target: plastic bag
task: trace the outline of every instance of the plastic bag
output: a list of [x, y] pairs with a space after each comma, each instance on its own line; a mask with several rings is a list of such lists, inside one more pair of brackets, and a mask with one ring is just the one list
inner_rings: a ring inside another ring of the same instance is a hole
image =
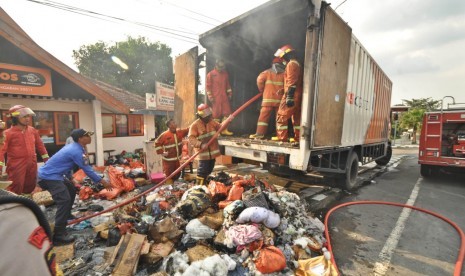
[[315, 257], [310, 259], [302, 260], [298, 260], [298, 267], [294, 273], [298, 276], [337, 276], [338, 274], [333, 264], [322, 255], [322, 256]]
[[268, 246], [260, 250], [259, 255], [255, 258], [254, 262], [258, 271], [262, 273], [272, 273], [277, 272], [283, 270], [286, 266], [286, 260], [284, 255], [280, 249], [274, 246]]

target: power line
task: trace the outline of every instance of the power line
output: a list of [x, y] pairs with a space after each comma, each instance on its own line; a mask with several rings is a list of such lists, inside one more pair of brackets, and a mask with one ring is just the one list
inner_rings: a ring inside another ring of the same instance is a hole
[[[203, 14], [197, 12], [183, 7], [177, 5], [168, 1], [162, 0], [158, 0], [161, 2], [163, 2], [178, 8], [181, 9], [185, 10], [192, 13], [199, 15], [204, 17], [215, 21], [219, 23], [222, 23], [222, 21], [216, 19]], [[213, 25], [213, 24], [206, 22], [198, 20], [201, 22], [202, 22]], [[192, 19], [194, 19], [193, 17]]]
[[164, 33], [169, 34], [174, 36], [167, 36], [186, 42], [198, 44], [197, 38], [190, 37], [185, 35], [179, 34], [180, 33], [191, 35], [198, 35], [193, 33], [160, 26], [153, 25], [146, 23], [128, 20], [123, 18], [108, 15], [92, 11], [63, 4], [47, 0], [45, 2], [37, 0], [25, 0], [27, 1], [42, 5], [75, 13], [111, 22], [117, 21], [120, 22], [132, 24]]
[[347, 1], [348, 0], [345, 0], [342, 2], [337, 6], [335, 6], [337, 7], [333, 10], [336, 11], [338, 7], [339, 7]]

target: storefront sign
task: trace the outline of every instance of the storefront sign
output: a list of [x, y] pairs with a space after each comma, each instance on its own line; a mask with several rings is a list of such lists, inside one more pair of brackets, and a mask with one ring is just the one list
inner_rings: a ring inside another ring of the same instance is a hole
[[51, 74], [50, 70], [46, 69], [29, 67], [0, 63], [0, 93], [43, 96], [52, 96]]
[[172, 111], [174, 111], [174, 95], [175, 97], [174, 87], [170, 85], [165, 84], [158, 82], [156, 82], [156, 86], [157, 104], [156, 103], [157, 110]]
[[156, 101], [156, 94], [154, 93], [146, 93], [146, 109], [156, 109], [157, 106]]

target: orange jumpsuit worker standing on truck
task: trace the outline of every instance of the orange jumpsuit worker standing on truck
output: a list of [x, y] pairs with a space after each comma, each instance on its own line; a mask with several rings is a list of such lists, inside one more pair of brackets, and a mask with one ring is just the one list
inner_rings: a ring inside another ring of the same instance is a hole
[[[225, 69], [225, 64], [223, 59], [217, 59], [215, 64], [215, 68], [207, 74], [206, 83], [206, 91], [207, 97], [211, 104], [212, 108], [212, 116], [215, 121], [219, 122], [223, 119], [224, 121], [231, 113], [230, 100], [232, 96], [232, 90], [230, 86], [229, 78], [229, 74]], [[226, 129], [220, 134], [229, 136], [234, 134]]]
[[280, 104], [277, 117], [277, 136], [278, 140], [287, 142], [288, 138], [288, 121], [291, 117], [294, 127], [294, 139], [289, 139], [290, 141], [294, 140], [298, 142], [300, 138], [301, 104], [303, 87], [303, 79], [301, 66], [295, 57], [295, 49], [290, 45], [283, 45], [275, 54], [276, 57], [280, 57], [284, 59], [286, 64], [284, 75], [284, 89], [285, 93]]
[[[180, 160], [182, 157], [182, 151], [183, 143], [182, 139], [187, 136], [189, 130], [188, 128], [182, 129], [177, 129], [177, 126], [173, 119], [169, 119], [166, 124], [169, 129], [164, 132], [156, 139], [154, 144], [155, 148], [157, 154], [162, 154], [162, 160], [163, 172], [166, 177], [170, 175], [177, 169], [180, 167]], [[166, 183], [171, 184], [175, 180], [179, 178], [180, 172], [174, 176]]]
[[207, 144], [216, 132], [221, 126], [221, 124], [214, 120], [212, 120], [212, 110], [207, 104], [200, 104], [197, 109], [197, 115], [199, 118], [191, 124], [188, 135], [189, 139], [189, 143], [193, 146], [196, 152], [203, 150], [196, 158], [199, 160], [199, 165], [197, 171], [196, 185], [206, 185], [205, 180], [213, 170], [215, 165], [215, 158], [221, 155], [217, 138], [212, 142], [210, 146], [206, 147]]
[[19, 195], [23, 193], [31, 193], [36, 186], [37, 176], [37, 161], [36, 150], [38, 151], [45, 163], [49, 157], [46, 149], [36, 129], [29, 125], [32, 117], [36, 115], [30, 108], [20, 105], [16, 105], [9, 109], [9, 115], [12, 119], [12, 126], [3, 132], [4, 138], [4, 144], [0, 151], [0, 171], [4, 165], [4, 161], [5, 153], [7, 156], [7, 168], [6, 172], [9, 180], [13, 181], [11, 185], [6, 188], [8, 190]]
[[259, 92], [263, 94], [260, 114], [258, 119], [256, 133], [249, 136], [249, 138], [256, 139], [263, 139], [265, 136], [267, 131], [270, 118], [273, 111], [277, 114], [277, 113], [282, 96], [284, 93], [283, 86], [284, 88], [284, 71], [285, 67], [281, 58], [275, 57], [272, 63], [272, 67], [260, 73], [257, 79], [257, 84]]

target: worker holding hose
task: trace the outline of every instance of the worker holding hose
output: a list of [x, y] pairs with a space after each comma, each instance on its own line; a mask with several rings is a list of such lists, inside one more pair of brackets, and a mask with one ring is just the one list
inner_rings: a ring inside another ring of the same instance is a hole
[[221, 124], [214, 120], [212, 120], [212, 110], [207, 104], [200, 104], [197, 109], [197, 113], [198, 119], [191, 124], [188, 136], [189, 142], [194, 148], [195, 152], [202, 151], [197, 155], [197, 159], [199, 162], [199, 166], [197, 170], [196, 184], [201, 185], [206, 185], [205, 180], [208, 175], [212, 172], [215, 165], [215, 158], [220, 156], [219, 144], [216, 138], [207, 148], [207, 144], [216, 132], [221, 126]]

